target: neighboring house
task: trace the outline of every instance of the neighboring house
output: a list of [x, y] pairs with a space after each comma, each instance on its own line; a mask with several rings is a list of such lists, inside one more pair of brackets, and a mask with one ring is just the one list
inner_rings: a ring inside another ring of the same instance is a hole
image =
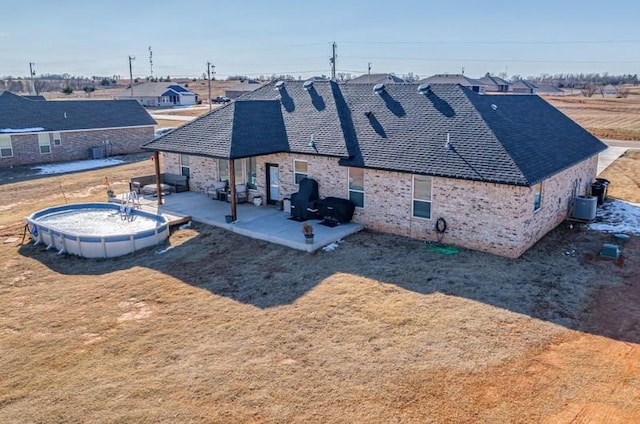
[[4, 91], [0, 96], [0, 166], [11, 166], [50, 162], [86, 159], [92, 156], [125, 154], [139, 152], [141, 144], [153, 139], [155, 122], [141, 105], [133, 101], [99, 100], [76, 100], [54, 101], [32, 100]]
[[535, 94], [543, 95], [558, 96], [562, 96], [565, 94], [563, 90], [555, 86], [551, 83], [536, 83], [536, 87], [534, 91]]
[[461, 74], [437, 74], [418, 81], [418, 83], [439, 84], [458, 84], [464, 87], [467, 87], [473, 91], [482, 93], [485, 89], [484, 84], [478, 80], [467, 77]]
[[613, 84], [607, 84], [601, 89], [602, 94], [618, 94], [618, 89], [617, 87], [612, 85]]
[[138, 101], [141, 105], [151, 107], [161, 107], [184, 106], [195, 105], [197, 101], [196, 94], [179, 84], [170, 82], [146, 82], [133, 85], [133, 96], [130, 88], [121, 91], [116, 94], [116, 99], [120, 100], [127, 99], [133, 99]]
[[348, 81], [350, 83], [362, 83], [377, 84], [382, 83], [386, 84], [397, 83], [406, 83], [407, 81], [393, 74], [365, 74]]
[[511, 91], [511, 83], [501, 78], [495, 76], [491, 76], [488, 72], [483, 78], [477, 79], [485, 88], [485, 92], [493, 92], [506, 93]]
[[263, 86], [264, 84], [260, 82], [253, 80], [246, 80], [237, 83], [237, 84], [225, 90], [225, 96], [234, 99], [243, 95], [251, 92]]
[[513, 94], [534, 94], [536, 89], [538, 88], [536, 84], [526, 80], [516, 80], [511, 83], [511, 90]]
[[[317, 180], [321, 196], [347, 198], [357, 205], [354, 220], [371, 229], [419, 239], [433, 240], [510, 257], [518, 257], [569, 215], [575, 196], [586, 194], [596, 175], [598, 155], [606, 146], [539, 96], [481, 95], [459, 85], [395, 84], [385, 85], [294, 81], [268, 85], [144, 145], [145, 149], [163, 153], [165, 172], [181, 173], [181, 167], [189, 167], [191, 190], [203, 192], [220, 180], [228, 180], [231, 184], [246, 183], [269, 204], [277, 203], [298, 190], [297, 182], [305, 176]], [[235, 174], [229, 176], [230, 160], [234, 161]]]

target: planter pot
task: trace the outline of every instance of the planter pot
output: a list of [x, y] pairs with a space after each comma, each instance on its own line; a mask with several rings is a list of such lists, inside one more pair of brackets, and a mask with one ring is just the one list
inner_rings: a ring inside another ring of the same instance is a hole
[[254, 205], [258, 207], [262, 205], [262, 198], [260, 196], [256, 196], [253, 200]]
[[233, 222], [232, 215], [225, 215], [225, 219], [226, 223], [231, 223]]
[[312, 234], [308, 234], [310, 235], [305, 234], [305, 243], [308, 244], [313, 244], [314, 240], [314, 235]]

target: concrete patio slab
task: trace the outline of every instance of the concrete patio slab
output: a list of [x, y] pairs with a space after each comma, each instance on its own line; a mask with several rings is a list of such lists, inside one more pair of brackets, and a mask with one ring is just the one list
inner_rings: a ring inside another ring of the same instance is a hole
[[292, 248], [303, 251], [312, 252], [348, 236], [363, 229], [363, 225], [353, 222], [331, 227], [321, 225], [319, 220], [312, 220], [306, 221], [314, 226], [314, 242], [310, 244], [305, 243], [305, 239], [301, 229], [302, 223], [288, 219], [289, 214], [282, 211], [274, 206], [256, 206], [251, 203], [237, 204], [237, 221], [228, 223], [226, 216], [231, 214], [231, 204], [224, 201], [213, 200], [204, 194], [193, 192], [171, 193], [163, 197], [164, 203], [158, 207], [157, 198], [146, 196], [141, 199], [143, 210], [174, 216], [190, 217], [195, 221], [225, 229], [244, 236], [286, 246]]

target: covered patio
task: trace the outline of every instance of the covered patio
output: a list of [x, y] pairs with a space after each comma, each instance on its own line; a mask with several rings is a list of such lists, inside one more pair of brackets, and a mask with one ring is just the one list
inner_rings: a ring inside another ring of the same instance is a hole
[[354, 222], [346, 223], [333, 227], [328, 227], [320, 224], [321, 220], [313, 220], [305, 221], [314, 226], [314, 242], [306, 245], [300, 222], [287, 219], [290, 215], [274, 206], [256, 206], [251, 203], [237, 204], [237, 219], [233, 222], [227, 222], [226, 216], [231, 214], [231, 204], [225, 201], [214, 200], [202, 193], [190, 192], [184, 192], [161, 197], [163, 202], [160, 206], [155, 197], [146, 197], [140, 200], [144, 210], [160, 213], [174, 218], [190, 216], [194, 221], [222, 228], [255, 239], [267, 241], [303, 251], [312, 252], [363, 229], [363, 225]]

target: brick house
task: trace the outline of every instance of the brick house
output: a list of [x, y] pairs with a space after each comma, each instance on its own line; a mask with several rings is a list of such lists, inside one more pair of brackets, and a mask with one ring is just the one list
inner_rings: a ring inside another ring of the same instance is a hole
[[[420, 239], [433, 240], [509, 257], [518, 257], [569, 215], [575, 196], [585, 194], [596, 175], [598, 154], [607, 146], [538, 96], [482, 95], [459, 85], [393, 84], [387, 85], [293, 82], [269, 84], [142, 147], [163, 153], [165, 171], [189, 174], [191, 190], [203, 191], [220, 179], [248, 184], [254, 194], [273, 204], [298, 190], [297, 181], [306, 176], [318, 181], [321, 196], [347, 198], [357, 205], [354, 220], [376, 230]], [[235, 169], [234, 175], [229, 175], [231, 159]]]
[[115, 155], [141, 152], [141, 145], [153, 139], [155, 122], [142, 106], [134, 101], [94, 100], [79, 100], [57, 101], [33, 100], [4, 91], [0, 96], [0, 166], [11, 166], [84, 159], [98, 155]]

